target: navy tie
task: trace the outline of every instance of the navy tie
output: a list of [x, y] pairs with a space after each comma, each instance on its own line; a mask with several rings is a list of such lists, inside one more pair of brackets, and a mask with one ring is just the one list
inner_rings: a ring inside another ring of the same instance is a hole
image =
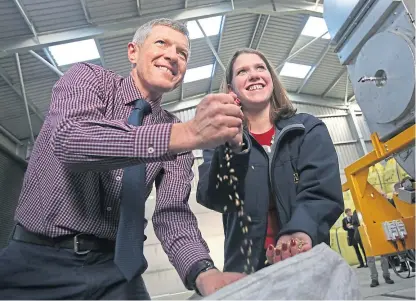
[[[114, 261], [127, 280], [129, 281], [137, 275], [143, 273], [147, 267], [147, 263], [143, 253], [144, 232], [147, 222], [145, 218], [145, 196], [146, 166], [145, 163], [124, 168], [120, 206], [120, 218], [118, 228]], [[141, 125], [144, 115], [151, 111], [151, 106], [144, 100], [140, 99], [135, 101], [133, 109], [128, 119], [129, 124], [137, 126]]]

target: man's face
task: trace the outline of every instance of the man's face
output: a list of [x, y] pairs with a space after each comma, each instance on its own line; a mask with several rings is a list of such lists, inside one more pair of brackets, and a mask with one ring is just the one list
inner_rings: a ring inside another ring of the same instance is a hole
[[176, 88], [182, 81], [186, 72], [189, 49], [189, 45], [187, 37], [180, 32], [166, 26], [157, 25], [153, 27], [151, 32], [142, 45], [136, 45], [133, 43], [129, 43], [128, 48], [128, 54], [130, 62], [136, 64], [135, 70], [138, 76], [134, 76], [136, 84], [141, 92], [149, 95], [143, 95], [152, 98], [161, 96], [163, 93], [168, 92]]

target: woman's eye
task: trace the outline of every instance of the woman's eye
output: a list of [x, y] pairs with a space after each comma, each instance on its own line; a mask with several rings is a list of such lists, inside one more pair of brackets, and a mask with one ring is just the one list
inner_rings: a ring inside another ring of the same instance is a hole
[[257, 69], [261, 71], [263, 71], [267, 69], [263, 66], [259, 66]]
[[246, 70], [241, 70], [236, 74], [241, 75], [246, 73]]

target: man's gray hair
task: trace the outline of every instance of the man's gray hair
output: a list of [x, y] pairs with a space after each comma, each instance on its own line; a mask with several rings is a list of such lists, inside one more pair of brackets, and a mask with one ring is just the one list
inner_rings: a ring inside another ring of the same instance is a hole
[[144, 24], [138, 28], [133, 38], [132, 42], [138, 45], [142, 45], [151, 32], [153, 27], [158, 25], [162, 26], [166, 26], [171, 28], [183, 34], [187, 37], [188, 41], [189, 49], [190, 47], [190, 43], [189, 32], [185, 24], [182, 22], [175, 20], [163, 18], [158, 18], [160, 19], [155, 19]]

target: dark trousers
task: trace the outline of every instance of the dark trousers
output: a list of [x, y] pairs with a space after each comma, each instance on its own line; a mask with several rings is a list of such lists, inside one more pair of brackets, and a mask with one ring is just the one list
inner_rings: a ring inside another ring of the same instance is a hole
[[[361, 240], [357, 243], [353, 244], [354, 249], [358, 259], [361, 266], [363, 266], [367, 263], [367, 259], [363, 245], [361, 241]], [[365, 264], [364, 262], [359, 249], [359, 245], [363, 253], [365, 260]]]
[[127, 283], [113, 261], [114, 253], [108, 253], [91, 252], [85, 255], [77, 255], [71, 250], [31, 244], [11, 240], [8, 246], [0, 251], [0, 299], [56, 299], [120, 299], [151, 300], [141, 276]]

